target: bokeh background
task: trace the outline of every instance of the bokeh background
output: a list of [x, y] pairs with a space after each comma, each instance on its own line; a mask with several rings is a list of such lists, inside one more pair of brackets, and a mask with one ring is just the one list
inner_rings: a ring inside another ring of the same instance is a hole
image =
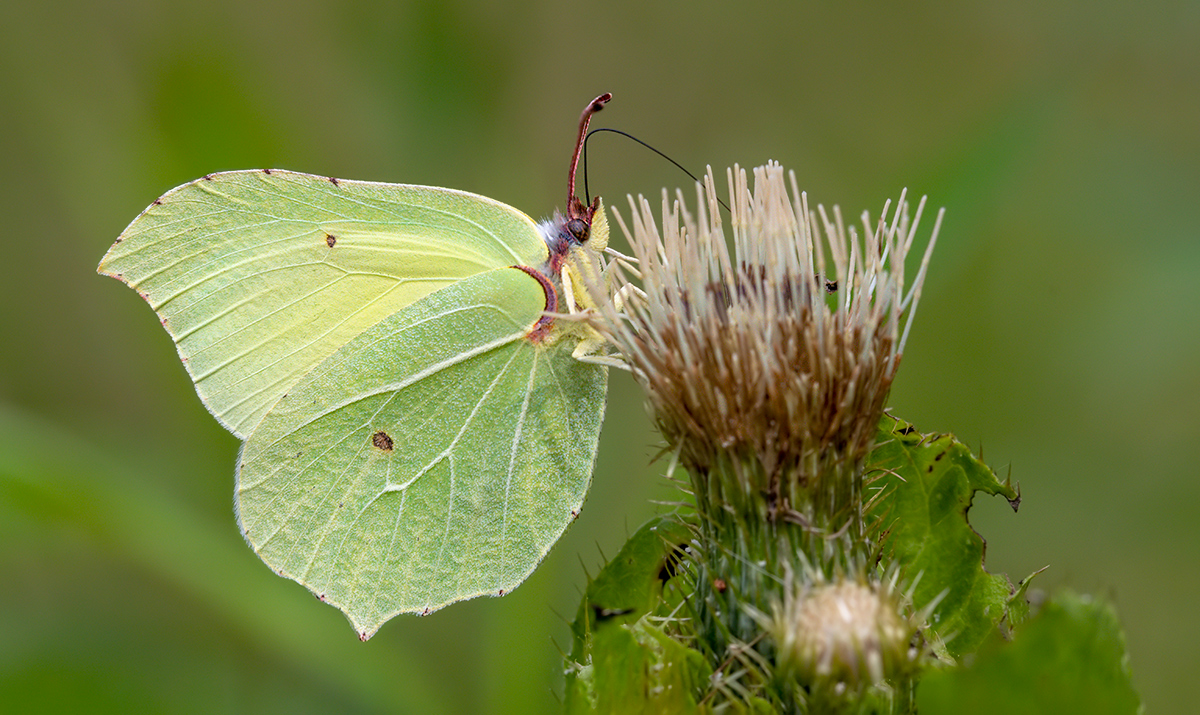
[[[1199, 702], [1200, 578], [1196, 516], [1200, 493], [1200, 2], [820, 3], [532, 2], [69, 1], [0, 5], [0, 542], [0, 710], [7, 712], [390, 712], [395, 713], [556, 712], [562, 683], [560, 655], [585, 577], [674, 491], [662, 480], [655, 437], [628, 376], [615, 375], [593, 488], [582, 516], [530, 580], [510, 596], [458, 604], [426, 618], [399, 617], [363, 645], [340, 614], [266, 568], [241, 541], [230, 509], [236, 442], [206, 414], [158, 321], [132, 290], [94, 273], [97, 262], [126, 224], [163, 191], [211, 171], [274, 166], [348, 178], [440, 185], [476, 191], [543, 217], [564, 202], [566, 167], [578, 112], [597, 93], [616, 94], [596, 123], [633, 132], [692, 168], [783, 161], [817, 201], [875, 212], [905, 185], [949, 211], [891, 404], [924, 431], [953, 431], [1021, 484], [1024, 501], [1017, 515], [1001, 500], [979, 500], [970, 517], [988, 540], [987, 565], [1018, 579], [1047, 564], [1043, 588], [1072, 587], [1114, 599], [1125, 624], [1135, 681], [1151, 712], [1183, 712]], [[636, 145], [604, 134], [591, 144], [591, 188], [621, 208], [624, 196], [688, 183], [682, 174]]]

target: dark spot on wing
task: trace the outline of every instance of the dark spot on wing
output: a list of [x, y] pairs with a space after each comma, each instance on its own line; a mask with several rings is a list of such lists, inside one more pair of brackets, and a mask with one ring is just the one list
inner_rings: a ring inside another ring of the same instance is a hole
[[499, 589], [498, 593], [497, 595], [502, 597], [503, 596], [504, 596], [506, 592], [505, 589]]
[[202, 179], [208, 181], [212, 181], [213, 179], [213, 175], [211, 174], [207, 174], [202, 177]]
[[265, 168], [261, 171], [266, 175], [270, 175], [272, 174], [272, 170], [270, 169]]
[[328, 177], [328, 181], [332, 183], [334, 185], [339, 187], [339, 183], [337, 179], [333, 177]]
[[369, 636], [366, 631], [364, 631], [359, 633], [359, 635], [360, 641], [364, 642], [368, 640]]
[[329, 248], [333, 248], [335, 245], [337, 240], [335, 235], [330, 234], [326, 234], [325, 242]]
[[153, 205], [162, 205], [163, 201], [162, 203], [161, 199], [156, 199], [153, 201]]
[[377, 448], [384, 451], [392, 451], [394, 447], [393, 439], [384, 431], [376, 431], [372, 437], [372, 444]]

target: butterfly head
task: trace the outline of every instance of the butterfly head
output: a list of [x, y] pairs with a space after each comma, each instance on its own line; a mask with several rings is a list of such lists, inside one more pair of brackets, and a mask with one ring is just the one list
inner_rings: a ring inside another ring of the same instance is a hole
[[553, 220], [545, 222], [540, 226], [549, 251], [548, 272], [562, 288], [564, 301], [573, 313], [577, 307], [588, 308], [594, 306], [589, 287], [601, 286], [603, 278], [603, 262], [600, 256], [608, 245], [609, 231], [607, 219], [599, 197], [595, 197], [589, 204], [581, 200], [576, 194], [575, 183], [578, 164], [592, 115], [600, 111], [612, 97], [611, 93], [605, 93], [592, 100], [584, 109], [580, 118], [576, 144], [569, 169], [567, 211], [565, 216], [556, 215]]

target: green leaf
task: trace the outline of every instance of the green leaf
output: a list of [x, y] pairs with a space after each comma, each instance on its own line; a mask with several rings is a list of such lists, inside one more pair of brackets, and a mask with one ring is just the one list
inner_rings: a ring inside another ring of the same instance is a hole
[[632, 536], [613, 559], [590, 582], [572, 627], [575, 642], [568, 661], [566, 694], [567, 712], [638, 713], [695, 712], [695, 695], [703, 690], [711, 670], [701, 654], [668, 636], [652, 622], [663, 603], [663, 589], [680, 567], [681, 551], [692, 538], [691, 528], [674, 516], [660, 516], [649, 521]]
[[1133, 689], [1123, 635], [1112, 605], [1065, 592], [1043, 605], [1040, 612], [1018, 628], [1012, 642], [996, 639], [986, 644], [970, 667], [955, 667], [927, 672], [918, 687], [918, 708], [922, 715], [961, 713], [1008, 715], [1015, 713], [1086, 713], [1090, 715], [1123, 714], [1139, 712], [1139, 698]]
[[1029, 588], [1035, 578], [1050, 567], [1045, 566], [1019, 582], [1008, 603], [1007, 625], [1011, 628], [1018, 626], [1031, 616], [1031, 605], [1028, 594]]
[[875, 478], [871, 488], [884, 490], [873, 511], [881, 515], [885, 553], [901, 570], [901, 576], [910, 583], [916, 582], [912, 597], [917, 608], [938, 602], [930, 617], [931, 630], [943, 640], [949, 655], [956, 658], [973, 651], [990, 635], [1005, 616], [1013, 588], [1006, 576], [989, 574], [983, 566], [984, 541], [968, 524], [967, 515], [975, 492], [1006, 497], [1016, 509], [1020, 497], [1011, 487], [1000, 482], [992, 470], [972, 455], [969, 449], [951, 435], [919, 434], [910, 424], [885, 416], [877, 446], [869, 457], [868, 474]]
[[572, 628], [574, 639], [572, 657], [579, 662], [586, 660], [589, 637], [599, 623], [633, 623], [646, 614], [655, 611], [660, 603], [664, 585], [674, 576], [692, 536], [692, 529], [676, 515], [665, 515], [652, 518], [627, 540], [620, 550], [589, 583]]
[[699, 711], [695, 697], [706, 685], [710, 670], [702, 654], [671, 638], [644, 617], [633, 624], [620, 623], [605, 626], [594, 632], [591, 649], [592, 663], [574, 671], [568, 683], [566, 712], [571, 713], [690, 713]]

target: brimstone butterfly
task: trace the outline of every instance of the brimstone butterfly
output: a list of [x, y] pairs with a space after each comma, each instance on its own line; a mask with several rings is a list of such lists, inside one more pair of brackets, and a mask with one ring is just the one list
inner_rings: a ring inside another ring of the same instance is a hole
[[452, 602], [486, 594], [503, 595], [524, 581], [579, 512], [590, 481], [605, 403], [606, 367], [582, 359], [599, 341], [584, 323], [550, 316], [592, 304], [587, 284], [598, 285], [608, 228], [599, 199], [587, 206], [574, 195], [575, 170], [589, 118], [612, 97], [606, 93], [585, 108], [570, 174], [567, 214], [539, 224], [511, 206], [474, 194], [443, 188], [340, 180], [273, 169], [216, 173], [166, 192], [131, 223], [107, 253], [97, 270], [125, 282], [151, 304], [171, 336], [204, 404], [243, 444], [237, 465], [236, 506], [239, 524], [249, 545], [278, 574], [294, 579], [343, 611], [364, 641], [396, 613], [429, 613]]

